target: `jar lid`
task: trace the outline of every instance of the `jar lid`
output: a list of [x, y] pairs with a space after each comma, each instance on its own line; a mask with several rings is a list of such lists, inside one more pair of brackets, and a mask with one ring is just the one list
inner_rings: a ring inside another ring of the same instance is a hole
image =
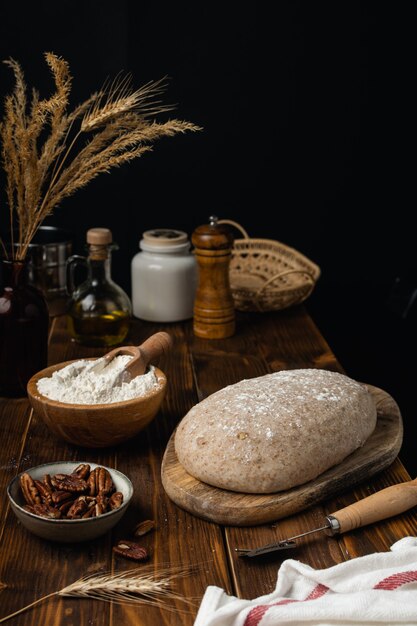
[[154, 229], [143, 232], [143, 239], [148, 245], [163, 246], [171, 246], [185, 243], [189, 240], [187, 234], [183, 231], [172, 229], [159, 229]]
[[152, 229], [144, 232], [140, 243], [140, 247], [144, 252], [165, 253], [178, 253], [186, 251], [190, 248], [190, 243], [188, 239], [188, 235], [183, 231], [172, 229]]

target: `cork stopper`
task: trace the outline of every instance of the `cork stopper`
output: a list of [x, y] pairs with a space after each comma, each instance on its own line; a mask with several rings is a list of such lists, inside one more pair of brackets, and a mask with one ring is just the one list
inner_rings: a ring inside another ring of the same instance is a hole
[[87, 231], [86, 237], [89, 250], [89, 258], [96, 261], [103, 261], [108, 258], [109, 252], [109, 247], [112, 243], [112, 233], [110, 229], [104, 228], [92, 228]]
[[87, 231], [87, 243], [95, 245], [107, 245], [112, 243], [112, 233], [110, 229], [104, 228], [100, 228], [92, 228]]

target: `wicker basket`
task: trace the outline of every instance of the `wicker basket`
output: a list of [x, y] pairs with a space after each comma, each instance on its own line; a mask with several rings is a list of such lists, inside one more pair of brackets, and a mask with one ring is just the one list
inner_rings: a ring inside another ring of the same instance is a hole
[[243, 235], [244, 239], [235, 239], [233, 248], [229, 274], [232, 293], [235, 304], [235, 308], [241, 311], [271, 311], [283, 309], [303, 302], [312, 292], [321, 272], [319, 267], [295, 249], [275, 240], [250, 238], [242, 226], [232, 220], [223, 219], [217, 223], [228, 224], [236, 228]]

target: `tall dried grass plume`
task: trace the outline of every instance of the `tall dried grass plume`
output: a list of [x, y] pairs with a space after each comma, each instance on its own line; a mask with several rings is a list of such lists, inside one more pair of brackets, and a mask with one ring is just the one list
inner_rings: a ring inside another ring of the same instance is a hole
[[[23, 261], [36, 231], [45, 219], [63, 199], [73, 194], [99, 175], [143, 155], [152, 150], [154, 142], [163, 137], [171, 137], [179, 133], [202, 130], [198, 126], [186, 121], [176, 119], [160, 122], [154, 117], [173, 108], [160, 101], [166, 87], [165, 79], [147, 83], [137, 90], [132, 89], [130, 76], [120, 77], [105, 86], [71, 111], [68, 111], [72, 80], [68, 62], [48, 51], [44, 56], [53, 77], [56, 91], [48, 98], [42, 99], [35, 88], [28, 97], [28, 90], [20, 63], [11, 58], [3, 62], [13, 71], [15, 81], [14, 90], [5, 98], [3, 119], [0, 124], [1, 158], [6, 175], [6, 193], [9, 212], [8, 216], [11, 254], [14, 259]], [[6, 244], [2, 241], [3, 250], [7, 256]]]

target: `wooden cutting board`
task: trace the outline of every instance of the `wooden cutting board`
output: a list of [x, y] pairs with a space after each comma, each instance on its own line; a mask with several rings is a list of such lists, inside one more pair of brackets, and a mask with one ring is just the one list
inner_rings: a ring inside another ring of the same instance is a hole
[[340, 464], [328, 470], [312, 481], [292, 489], [271, 494], [258, 495], [237, 493], [213, 487], [194, 478], [186, 472], [179, 462], [174, 449], [174, 433], [169, 440], [164, 456], [161, 469], [162, 482], [168, 496], [180, 507], [201, 518], [221, 524], [236, 526], [248, 526], [271, 522], [301, 511], [342, 491], [357, 484], [389, 466], [397, 456], [402, 443], [403, 430], [401, 414], [397, 404], [389, 394], [378, 388], [367, 385], [375, 400], [378, 416], [375, 430], [363, 447], [351, 454]]

